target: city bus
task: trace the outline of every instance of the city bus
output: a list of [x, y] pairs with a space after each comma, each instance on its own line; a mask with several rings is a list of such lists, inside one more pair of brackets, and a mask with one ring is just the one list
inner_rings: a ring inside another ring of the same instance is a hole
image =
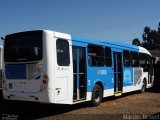
[[153, 79], [152, 55], [144, 48], [136, 46], [122, 42], [105, 40], [94, 40], [64, 33], [57, 32], [48, 30], [33, 30], [31, 31], [27, 31], [19, 32], [7, 35], [4, 38], [4, 48], [3, 91], [3, 95], [4, 99], [8, 100], [31, 101], [43, 103], [66, 104], [74, 104], [82, 102], [89, 101], [94, 107], [100, 104], [103, 98], [110, 96], [120, 96], [125, 93], [138, 90], [144, 92], [148, 88], [152, 87]]

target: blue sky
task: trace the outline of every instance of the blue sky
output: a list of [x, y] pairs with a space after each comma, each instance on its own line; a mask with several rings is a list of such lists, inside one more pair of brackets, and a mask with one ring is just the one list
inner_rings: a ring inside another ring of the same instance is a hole
[[[148, 26], [152, 29], [157, 29], [158, 25], [160, 21], [160, 0], [0, 0], [0, 36], [4, 36], [4, 35], [19, 31], [39, 29], [47, 29], [81, 36], [93, 39], [114, 40], [118, 40], [123, 42], [127, 42], [131, 43], [134, 38], [139, 38], [141, 41], [144, 27]], [[2, 44], [2, 41], [0, 41], [0, 44]]]

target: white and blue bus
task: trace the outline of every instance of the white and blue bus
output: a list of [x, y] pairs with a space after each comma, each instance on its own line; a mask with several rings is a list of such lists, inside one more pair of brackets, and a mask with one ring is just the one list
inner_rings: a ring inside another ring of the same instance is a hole
[[144, 92], [146, 88], [152, 87], [153, 79], [152, 56], [147, 50], [141, 47], [136, 46], [119, 42], [111, 41], [99, 41], [93, 40], [58, 32], [46, 30], [36, 30], [34, 31], [27, 31], [10, 34], [5, 36], [4, 41], [4, 53], [3, 86], [3, 98], [9, 100], [32, 101], [45, 103], [66, 104], [75, 104], [80, 102], [89, 101], [95, 106], [101, 104], [102, 98], [110, 96], [119, 96], [125, 93], [133, 91], [140, 90]]

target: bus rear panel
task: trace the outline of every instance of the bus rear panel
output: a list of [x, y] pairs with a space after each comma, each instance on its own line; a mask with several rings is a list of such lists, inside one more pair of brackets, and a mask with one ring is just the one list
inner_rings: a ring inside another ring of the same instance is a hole
[[40, 97], [43, 92], [46, 88], [48, 83], [48, 77], [46, 73], [44, 72], [43, 67], [43, 31], [27, 31], [29, 32], [24, 32], [12, 34], [5, 37], [4, 50], [4, 76], [5, 80], [3, 81], [4, 97], [5, 99], [26, 100], [37, 101], [41, 100], [43, 101], [45, 97]]

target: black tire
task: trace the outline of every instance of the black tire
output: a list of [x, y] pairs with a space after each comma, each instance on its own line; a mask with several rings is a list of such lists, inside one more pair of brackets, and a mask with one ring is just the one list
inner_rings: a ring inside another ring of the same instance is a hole
[[91, 105], [93, 106], [97, 106], [101, 104], [102, 98], [102, 89], [100, 85], [96, 84], [93, 89], [92, 94]]
[[143, 82], [141, 89], [141, 93], [144, 93], [146, 90], [146, 81], [144, 79]]

